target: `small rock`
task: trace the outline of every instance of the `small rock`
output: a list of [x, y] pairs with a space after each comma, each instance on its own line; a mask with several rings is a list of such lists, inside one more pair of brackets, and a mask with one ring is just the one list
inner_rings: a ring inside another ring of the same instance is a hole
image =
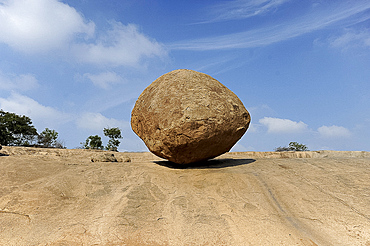
[[101, 153], [103, 154], [98, 154], [91, 158], [91, 161], [94, 162], [117, 162], [117, 160], [114, 155], [115, 154], [105, 153]]
[[124, 157], [118, 157], [117, 161], [120, 162], [131, 162], [131, 158], [127, 156], [122, 156]]

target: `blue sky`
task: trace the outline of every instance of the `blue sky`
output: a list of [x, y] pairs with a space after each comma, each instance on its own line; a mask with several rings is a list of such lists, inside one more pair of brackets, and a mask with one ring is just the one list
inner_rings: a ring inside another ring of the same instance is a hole
[[276, 147], [288, 145], [291, 140], [306, 144], [310, 150], [370, 150], [370, 2], [366, 0], [337, 1], [259, 0], [200, 1], [118, 0], [103, 1], [93, 0], [0, 0], [0, 109], [29, 116], [40, 133], [46, 127], [56, 130], [68, 149], [78, 147], [88, 136], [99, 134], [107, 144], [102, 131], [104, 127], [121, 127], [124, 138], [120, 147], [120, 151], [147, 151], [145, 145], [132, 131], [130, 125], [131, 111], [138, 96], [150, 83], [163, 74], [175, 69], [186, 68], [209, 74], [235, 92], [251, 114], [252, 122], [248, 131], [232, 150], [237, 151], [273, 151]]

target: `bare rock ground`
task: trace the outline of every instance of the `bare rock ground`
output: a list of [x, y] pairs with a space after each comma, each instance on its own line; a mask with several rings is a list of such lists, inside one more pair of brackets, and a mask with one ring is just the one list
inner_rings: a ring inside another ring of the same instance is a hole
[[92, 157], [99, 153], [87, 150], [66, 150], [11, 147], [3, 146], [0, 156], [0, 245], [284, 245], [359, 245], [370, 246], [370, 152], [342, 152], [328, 151], [306, 152], [252, 152], [228, 153], [210, 161], [191, 165], [186, 168], [162, 160], [150, 153], [113, 153], [117, 159], [129, 157], [132, 162], [91, 162]]

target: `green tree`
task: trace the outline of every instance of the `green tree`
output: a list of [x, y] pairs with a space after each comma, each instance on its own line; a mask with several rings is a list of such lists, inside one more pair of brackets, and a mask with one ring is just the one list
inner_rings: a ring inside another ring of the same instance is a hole
[[84, 144], [83, 142], [83, 148], [86, 149], [103, 149], [104, 147], [103, 148], [101, 137], [97, 135], [93, 136], [89, 136], [86, 140]]
[[288, 147], [279, 147], [275, 149], [276, 152], [289, 151], [308, 151], [308, 147], [306, 145], [297, 143], [298, 142], [290, 142]]
[[289, 148], [293, 151], [308, 151], [308, 147], [306, 145], [297, 143], [298, 142], [290, 142], [289, 144]]
[[43, 146], [46, 147], [58, 147], [58, 145], [60, 145], [57, 140], [58, 136], [58, 133], [54, 130], [48, 129], [50, 128], [45, 128], [45, 130], [39, 134], [38, 139], [38, 143]]
[[275, 148], [275, 152], [292, 151], [289, 147], [280, 147], [282, 146]]
[[30, 145], [35, 139], [38, 134], [36, 128], [32, 124], [32, 122], [30, 118], [24, 115], [20, 116], [14, 113], [6, 112], [0, 109], [0, 144], [4, 145], [8, 145], [25, 146]]
[[117, 127], [115, 128], [104, 128], [103, 131], [105, 136], [111, 139], [109, 139], [106, 149], [108, 149], [107, 150], [118, 151], [118, 146], [120, 145], [120, 141], [117, 139], [122, 139], [121, 132], [121, 130]]

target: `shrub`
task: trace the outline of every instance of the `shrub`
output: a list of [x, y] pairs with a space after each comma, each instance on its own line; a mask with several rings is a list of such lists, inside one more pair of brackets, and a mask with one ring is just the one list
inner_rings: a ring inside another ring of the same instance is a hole
[[89, 136], [86, 140], [85, 143], [82, 143], [84, 149], [103, 149], [104, 147], [103, 148], [101, 137], [97, 135], [93, 136]]
[[58, 133], [54, 130], [50, 130], [49, 128], [45, 128], [45, 130], [38, 135], [38, 143], [43, 146], [46, 147], [55, 147], [57, 141], [58, 135]]
[[275, 148], [276, 153], [277, 152], [290, 151], [309, 151], [307, 146], [303, 144], [300, 144], [296, 142], [290, 142], [288, 147], [279, 147]]

